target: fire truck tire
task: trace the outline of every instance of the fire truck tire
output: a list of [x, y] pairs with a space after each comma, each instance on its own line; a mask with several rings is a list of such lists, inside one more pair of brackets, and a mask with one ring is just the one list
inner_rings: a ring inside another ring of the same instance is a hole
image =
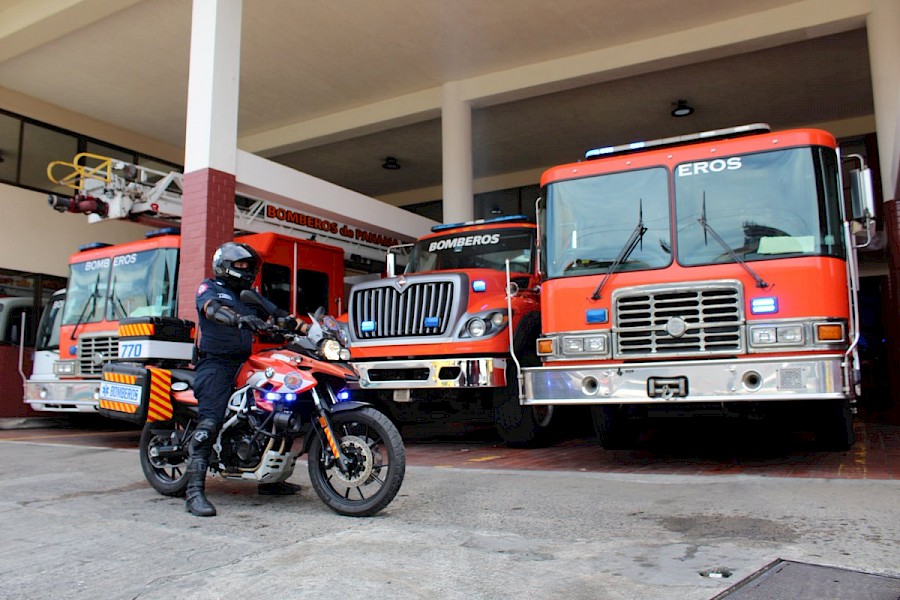
[[603, 448], [608, 450], [627, 449], [634, 447], [640, 438], [640, 428], [634, 420], [628, 417], [623, 407], [619, 405], [593, 405], [591, 409], [591, 416], [596, 436]]
[[848, 401], [828, 401], [821, 408], [815, 432], [817, 445], [824, 450], [839, 452], [849, 450], [855, 441], [855, 433], [853, 427], [853, 415]]
[[554, 424], [558, 420], [554, 406], [520, 406], [518, 394], [518, 382], [515, 364], [510, 361], [507, 370], [507, 386], [494, 390], [492, 402], [494, 425], [501, 438], [510, 447], [530, 448], [544, 446], [552, 441]]

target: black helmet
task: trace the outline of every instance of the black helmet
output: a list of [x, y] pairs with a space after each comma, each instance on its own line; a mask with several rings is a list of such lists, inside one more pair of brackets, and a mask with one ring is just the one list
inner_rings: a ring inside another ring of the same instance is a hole
[[[255, 280], [262, 261], [259, 255], [253, 248], [246, 244], [233, 242], [227, 242], [219, 247], [213, 255], [212, 264], [214, 276], [236, 290], [249, 289]], [[235, 268], [234, 262], [245, 261], [249, 264], [243, 268]]]

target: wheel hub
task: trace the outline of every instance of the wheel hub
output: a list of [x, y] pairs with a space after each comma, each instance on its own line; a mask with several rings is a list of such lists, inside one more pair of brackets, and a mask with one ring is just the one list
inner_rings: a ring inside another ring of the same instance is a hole
[[348, 459], [349, 469], [346, 473], [335, 467], [335, 477], [347, 486], [358, 486], [363, 484], [368, 480], [372, 473], [374, 465], [374, 456], [366, 440], [357, 436], [347, 436], [340, 439], [341, 450]]

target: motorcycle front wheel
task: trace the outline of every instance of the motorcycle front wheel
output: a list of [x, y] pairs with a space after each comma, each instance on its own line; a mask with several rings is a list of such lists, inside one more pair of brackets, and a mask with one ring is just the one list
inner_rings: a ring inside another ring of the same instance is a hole
[[336, 442], [348, 460], [346, 472], [340, 469], [328, 445], [322, 443], [324, 433], [318, 430], [311, 442], [308, 459], [308, 471], [312, 486], [321, 500], [336, 513], [347, 516], [363, 517], [376, 514], [389, 504], [400, 489], [405, 473], [405, 449], [399, 431], [387, 417], [372, 407], [366, 407], [359, 410], [333, 413], [330, 418]]
[[146, 423], [142, 431], [139, 444], [140, 463], [144, 474], [151, 487], [161, 494], [176, 497], [184, 495], [187, 483], [186, 470], [188, 453], [187, 446], [192, 430], [187, 428], [185, 422], [176, 419], [171, 421]]

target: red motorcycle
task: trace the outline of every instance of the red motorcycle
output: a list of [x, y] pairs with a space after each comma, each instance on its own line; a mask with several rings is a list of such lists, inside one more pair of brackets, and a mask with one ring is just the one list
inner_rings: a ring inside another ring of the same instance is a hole
[[[386, 416], [368, 404], [350, 400], [345, 385], [358, 377], [348, 362], [347, 336], [333, 317], [322, 315], [322, 308], [313, 316], [308, 336], [298, 336], [273, 326], [267, 333], [282, 336], [287, 345], [254, 353], [239, 371], [222, 426], [215, 441], [209, 469], [213, 475], [259, 483], [276, 483], [291, 477], [297, 457], [306, 452], [309, 478], [318, 497], [333, 511], [346, 516], [372, 516], [391, 503], [403, 483], [405, 471], [405, 449], [399, 432]], [[140, 461], [149, 485], [165, 496], [183, 496], [187, 484], [186, 469], [189, 442], [197, 422], [197, 403], [192, 390], [193, 372], [186, 369], [171, 369], [171, 419], [146, 422], [140, 438]], [[255, 292], [243, 291], [240, 299], [246, 304], [259, 303]], [[292, 450], [296, 439], [303, 438], [299, 451]]]

